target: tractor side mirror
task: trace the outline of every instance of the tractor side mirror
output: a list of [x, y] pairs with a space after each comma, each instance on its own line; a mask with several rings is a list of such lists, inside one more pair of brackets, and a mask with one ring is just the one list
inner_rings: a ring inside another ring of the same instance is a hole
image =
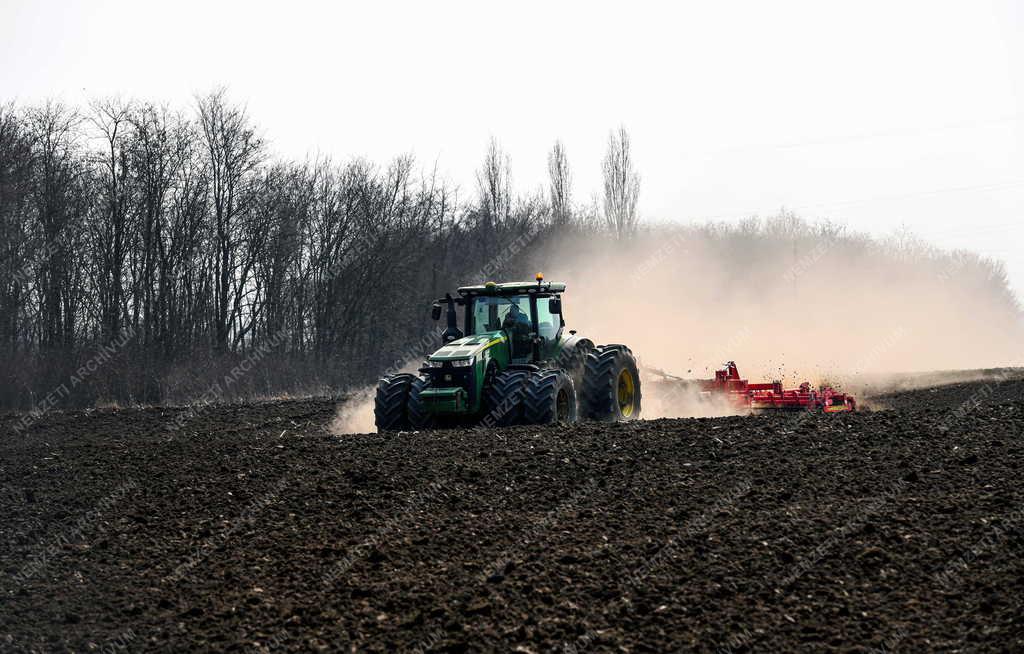
[[441, 306], [437, 303], [432, 304], [431, 316], [434, 321], [440, 320], [441, 315]]
[[562, 309], [561, 302], [560, 298], [550, 298], [548, 304], [548, 308], [550, 313], [555, 314], [562, 314]]

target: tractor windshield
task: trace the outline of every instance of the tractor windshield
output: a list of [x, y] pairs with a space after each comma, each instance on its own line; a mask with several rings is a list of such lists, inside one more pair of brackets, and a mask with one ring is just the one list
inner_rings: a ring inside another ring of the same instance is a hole
[[473, 299], [473, 333], [477, 334], [509, 328], [512, 324], [517, 323], [526, 325], [529, 332], [530, 318], [529, 296], [478, 296]]

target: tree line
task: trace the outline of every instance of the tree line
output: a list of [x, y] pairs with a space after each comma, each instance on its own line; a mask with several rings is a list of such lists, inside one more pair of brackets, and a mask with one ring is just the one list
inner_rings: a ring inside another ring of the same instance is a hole
[[381, 165], [363, 159], [290, 161], [274, 154], [245, 108], [217, 89], [183, 110], [139, 100], [101, 99], [82, 109], [51, 101], [32, 106], [0, 105], [0, 360], [5, 371], [0, 405], [37, 408], [61, 384], [67, 392], [66, 404], [187, 401], [199, 396], [225, 371], [256, 351], [264, 360], [238, 387], [241, 392], [265, 394], [292, 388], [324, 393], [370, 380], [429, 328], [427, 302], [458, 284], [527, 274], [535, 247], [559, 234], [601, 232], [623, 239], [636, 230], [639, 181], [626, 130], [612, 131], [603, 165], [603, 196], [587, 205], [576, 202], [566, 148], [555, 142], [548, 156], [549, 187], [523, 196], [512, 191], [510, 159], [492, 138], [478, 170], [474, 197], [460, 202], [454, 185], [405, 155]]

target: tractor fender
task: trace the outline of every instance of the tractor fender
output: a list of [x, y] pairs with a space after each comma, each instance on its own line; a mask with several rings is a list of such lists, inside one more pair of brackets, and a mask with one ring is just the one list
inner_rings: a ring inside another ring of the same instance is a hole
[[565, 364], [572, 359], [574, 352], [581, 347], [586, 350], [594, 349], [595, 345], [590, 339], [577, 334], [573, 334], [562, 340], [562, 345], [557, 358], [560, 367], [564, 367]]

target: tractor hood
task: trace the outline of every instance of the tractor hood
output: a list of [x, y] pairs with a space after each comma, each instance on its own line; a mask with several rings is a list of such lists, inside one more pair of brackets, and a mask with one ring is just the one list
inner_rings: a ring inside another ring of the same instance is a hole
[[478, 355], [486, 349], [506, 340], [505, 332], [497, 331], [464, 337], [453, 341], [435, 351], [428, 359], [435, 361], [446, 361], [464, 359]]

